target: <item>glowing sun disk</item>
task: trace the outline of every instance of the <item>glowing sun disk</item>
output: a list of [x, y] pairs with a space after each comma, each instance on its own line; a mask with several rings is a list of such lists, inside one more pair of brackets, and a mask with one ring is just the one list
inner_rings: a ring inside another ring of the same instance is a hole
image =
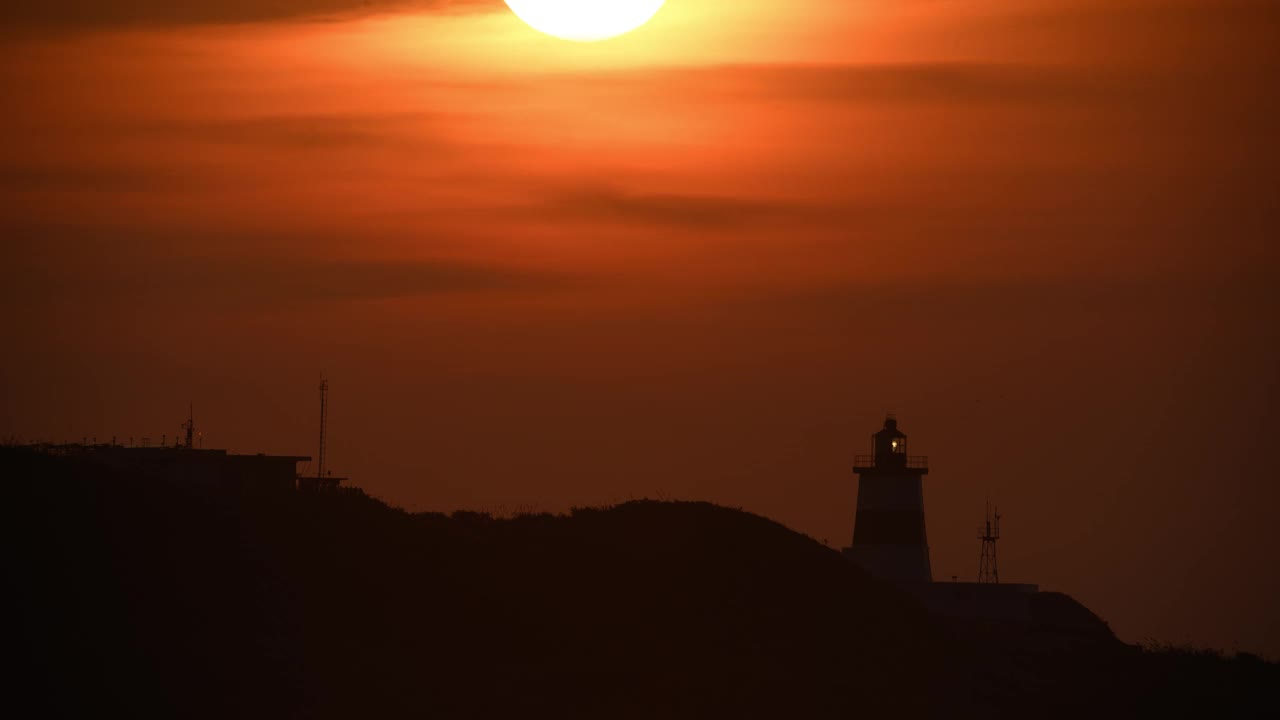
[[546, 34], [565, 39], [586, 42], [602, 40], [620, 35], [640, 27], [656, 14], [664, 4], [665, 0], [505, 0], [513, 12], [530, 26]]

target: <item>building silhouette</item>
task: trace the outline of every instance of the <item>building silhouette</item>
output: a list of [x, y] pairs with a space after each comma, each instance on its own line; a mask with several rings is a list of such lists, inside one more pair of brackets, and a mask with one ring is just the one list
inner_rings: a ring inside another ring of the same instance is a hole
[[146, 447], [130, 447], [113, 443], [93, 444], [36, 444], [32, 448], [49, 454], [72, 457], [91, 462], [130, 477], [158, 482], [180, 483], [190, 487], [239, 492], [268, 492], [291, 491], [298, 488], [297, 463], [311, 460], [310, 456], [294, 456], [257, 454], [247, 455], [233, 454], [224, 449], [195, 448], [182, 444]]
[[31, 449], [48, 454], [75, 458], [133, 478], [156, 482], [179, 483], [188, 487], [247, 493], [334, 489], [345, 479], [329, 475], [303, 479], [297, 471], [298, 462], [311, 462], [312, 457], [299, 455], [233, 454], [224, 449], [206, 449], [198, 445], [193, 412], [189, 412], [189, 418], [182, 424], [183, 438], [175, 437], [172, 444], [151, 445], [148, 438], [143, 438], [140, 445], [118, 443], [114, 438], [108, 443], [89, 442], [57, 444], [41, 443], [30, 445]]
[[84, 460], [125, 475], [146, 480], [181, 483], [190, 487], [240, 492], [265, 492], [298, 490], [307, 492], [334, 491], [350, 478], [334, 476], [324, 465], [325, 453], [327, 382], [321, 382], [321, 401], [320, 462], [314, 475], [302, 476], [297, 469], [298, 462], [311, 462], [312, 456], [255, 454], [249, 455], [233, 454], [224, 449], [204, 449], [202, 436], [196, 430], [193, 411], [189, 408], [189, 418], [180, 426], [184, 432], [182, 439], [176, 436], [171, 446], [163, 438], [160, 445], [153, 447], [145, 436], [139, 445], [134, 445], [132, 437], [127, 446], [117, 442], [115, 437], [108, 443], [90, 442], [87, 437], [80, 443], [35, 443], [27, 447], [40, 452]]

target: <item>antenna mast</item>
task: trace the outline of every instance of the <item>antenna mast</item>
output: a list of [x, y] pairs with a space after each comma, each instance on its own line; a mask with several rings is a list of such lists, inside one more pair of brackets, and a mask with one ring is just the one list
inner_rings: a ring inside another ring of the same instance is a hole
[[1000, 515], [997, 508], [993, 508], [988, 500], [986, 507], [986, 517], [985, 528], [980, 531], [979, 538], [982, 542], [982, 546], [978, 576], [978, 583], [999, 584], [997, 557], [997, 542], [1000, 537]]
[[185, 431], [185, 449], [193, 449], [194, 426], [193, 405], [189, 405], [189, 419], [181, 426]]
[[319, 447], [317, 474], [317, 478], [323, 477], [325, 469], [327, 411], [327, 401], [328, 387], [327, 380], [322, 376], [319, 388], [320, 408], [320, 424]]

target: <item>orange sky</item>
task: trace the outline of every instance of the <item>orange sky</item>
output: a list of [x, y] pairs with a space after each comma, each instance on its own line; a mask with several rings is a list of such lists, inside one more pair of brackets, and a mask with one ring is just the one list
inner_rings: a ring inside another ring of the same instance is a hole
[[535, 506], [551, 510], [647, 495], [704, 498], [762, 513], [838, 546], [850, 542], [855, 489], [849, 463], [890, 407], [935, 467], [926, 488], [935, 571], [942, 578], [976, 571], [975, 527], [988, 494], [1006, 511], [1005, 575], [1077, 595], [1131, 641], [1148, 636], [1279, 654], [1276, 500], [1277, 269], [1276, 12], [1273, 2], [833, 0], [672, 0], [650, 25], [624, 38], [584, 47], [535, 34], [495, 2], [389, 2], [352, 14], [346, 0], [278, 0], [268, 3], [60, 0], [1, 10], [0, 87], [9, 99], [0, 124], [0, 276], [11, 345], [0, 371], [0, 435], [39, 439], [175, 434], [190, 399], [209, 444], [241, 451], [311, 452], [315, 382], [322, 368], [333, 381], [332, 463], [375, 495], [412, 508]]

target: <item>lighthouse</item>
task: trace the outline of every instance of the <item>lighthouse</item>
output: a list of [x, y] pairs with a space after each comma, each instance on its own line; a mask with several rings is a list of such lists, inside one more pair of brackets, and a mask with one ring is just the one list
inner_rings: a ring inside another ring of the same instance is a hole
[[895, 582], [928, 583], [932, 581], [928, 546], [926, 537], [922, 479], [928, 472], [928, 457], [908, 455], [907, 435], [899, 430], [896, 418], [889, 414], [882, 429], [872, 435], [872, 454], [856, 456], [853, 470], [859, 477], [857, 503], [852, 546], [843, 550], [851, 559], [873, 575]]

